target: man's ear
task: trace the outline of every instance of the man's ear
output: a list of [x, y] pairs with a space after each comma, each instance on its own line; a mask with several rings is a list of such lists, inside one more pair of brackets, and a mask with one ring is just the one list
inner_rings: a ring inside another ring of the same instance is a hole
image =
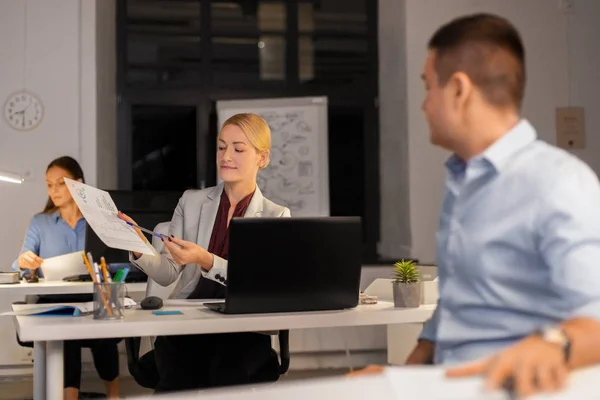
[[80, 178], [79, 178], [75, 181], [82, 183], [83, 183], [83, 180]]
[[472, 95], [474, 88], [473, 84], [470, 78], [463, 72], [455, 72], [450, 78], [447, 84], [454, 102], [458, 108], [462, 108], [468, 101]]

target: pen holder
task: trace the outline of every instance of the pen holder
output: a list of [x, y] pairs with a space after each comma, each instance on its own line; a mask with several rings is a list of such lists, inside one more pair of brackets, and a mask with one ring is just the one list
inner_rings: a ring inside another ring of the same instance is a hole
[[108, 283], [104, 282], [102, 283], [94, 283], [94, 305], [93, 318], [96, 319], [107, 320], [120, 319], [124, 318], [124, 312], [125, 284], [122, 282], [114, 282]]

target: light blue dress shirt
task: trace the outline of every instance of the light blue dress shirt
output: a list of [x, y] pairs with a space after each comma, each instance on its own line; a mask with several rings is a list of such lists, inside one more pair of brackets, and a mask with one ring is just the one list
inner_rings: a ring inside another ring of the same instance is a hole
[[531, 334], [540, 327], [577, 317], [592, 317], [600, 320], [600, 185], [594, 172], [583, 162], [566, 152], [536, 139], [536, 131], [525, 119], [480, 155], [466, 163], [454, 156], [447, 161], [448, 176], [437, 236], [437, 255], [439, 271], [439, 302], [433, 317], [425, 324], [421, 337], [436, 342], [434, 362], [448, 364], [474, 360], [491, 355]]
[[[27, 251], [31, 251], [43, 259], [84, 250], [85, 240], [86, 222], [84, 218], [80, 218], [73, 229], [61, 218], [59, 211], [49, 214], [41, 213], [34, 216], [30, 222], [22, 248], [19, 254], [20, 255]], [[19, 271], [18, 261], [16, 259], [12, 265], [12, 271]], [[30, 270], [23, 270], [23, 274], [28, 273]], [[44, 275], [40, 272], [40, 276]]]

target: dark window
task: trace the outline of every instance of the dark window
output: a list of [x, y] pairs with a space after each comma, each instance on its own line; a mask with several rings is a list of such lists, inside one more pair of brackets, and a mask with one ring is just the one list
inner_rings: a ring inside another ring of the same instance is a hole
[[132, 189], [137, 190], [179, 190], [197, 187], [196, 150], [196, 108], [183, 106], [153, 106], [137, 105], [132, 107], [132, 132], [133, 150], [131, 167], [133, 180]]
[[376, 104], [378, 92], [377, 36], [377, 0], [124, 0], [118, 2], [117, 23], [119, 106], [120, 189], [182, 190], [216, 183], [215, 142], [217, 132], [216, 105], [217, 100], [309, 96], [327, 96], [329, 107], [329, 149], [330, 209], [332, 215], [357, 215], [363, 217], [366, 260], [374, 260], [379, 229], [378, 112]]
[[195, 1], [175, 0], [127, 0], [126, 31], [127, 45], [127, 84], [131, 86], [183, 86], [200, 84], [200, 61], [201, 57], [200, 46], [200, 3]]

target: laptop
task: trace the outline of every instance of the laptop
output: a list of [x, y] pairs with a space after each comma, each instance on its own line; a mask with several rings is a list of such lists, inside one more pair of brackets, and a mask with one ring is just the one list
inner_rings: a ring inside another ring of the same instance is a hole
[[234, 218], [230, 223], [226, 302], [204, 303], [210, 309], [227, 314], [268, 313], [333, 310], [353, 308], [358, 304], [361, 268], [362, 242], [361, 218], [357, 217], [322, 217], [318, 218]]

